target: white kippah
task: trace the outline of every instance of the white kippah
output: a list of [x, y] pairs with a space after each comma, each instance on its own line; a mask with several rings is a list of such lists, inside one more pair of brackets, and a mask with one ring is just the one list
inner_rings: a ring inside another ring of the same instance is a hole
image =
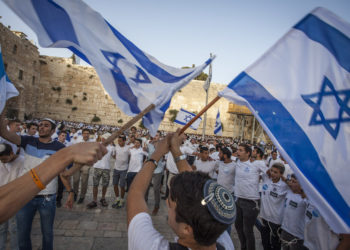
[[0, 144], [0, 153], [2, 153], [6, 148], [6, 147], [4, 144]]

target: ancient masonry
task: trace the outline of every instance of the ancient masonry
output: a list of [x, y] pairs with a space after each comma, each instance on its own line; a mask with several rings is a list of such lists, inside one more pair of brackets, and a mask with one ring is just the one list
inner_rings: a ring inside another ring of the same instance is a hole
[[[30, 119], [34, 117], [48, 117], [59, 120], [80, 121], [90, 123], [95, 116], [101, 119], [97, 124], [104, 124], [120, 126], [132, 118], [125, 115], [114, 103], [101, 84], [98, 76], [93, 68], [74, 64], [72, 59], [46, 56], [40, 55], [36, 46], [26, 38], [25, 33], [12, 31], [0, 23], [0, 40], [5, 68], [9, 78], [19, 91], [20, 95], [9, 102], [7, 110], [8, 116], [15, 116], [22, 120]], [[224, 99], [220, 99], [207, 113], [207, 119], [206, 134], [212, 135], [217, 112], [219, 108], [223, 125], [223, 136], [232, 137], [243, 137], [247, 139], [251, 139], [253, 126], [255, 129], [255, 138], [262, 134], [262, 130], [258, 123], [253, 124], [253, 118], [247, 109], [233, 104]], [[170, 121], [173, 111], [182, 108], [197, 113], [205, 106], [205, 92], [203, 88], [203, 81], [193, 80], [189, 85], [178, 91], [172, 99], [171, 104], [160, 127], [161, 130], [174, 131], [180, 126]], [[218, 91], [224, 89], [225, 85], [212, 83], [209, 90], [209, 101], [216, 97]], [[198, 130], [187, 129], [188, 133], [202, 134], [203, 121]]]

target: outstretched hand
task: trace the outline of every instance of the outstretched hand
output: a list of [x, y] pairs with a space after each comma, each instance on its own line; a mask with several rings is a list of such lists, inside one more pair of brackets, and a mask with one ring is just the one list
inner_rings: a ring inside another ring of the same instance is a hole
[[100, 143], [96, 142], [84, 142], [76, 144], [75, 144], [69, 147], [68, 147], [71, 151], [72, 156], [73, 158], [73, 162], [76, 163], [86, 165], [92, 165], [103, 157], [108, 151], [105, 146]]

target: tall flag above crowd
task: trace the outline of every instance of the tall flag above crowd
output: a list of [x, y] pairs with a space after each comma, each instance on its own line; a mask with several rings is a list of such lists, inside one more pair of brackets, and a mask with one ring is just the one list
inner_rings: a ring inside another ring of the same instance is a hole
[[239, 104], [248, 106], [292, 168], [302, 185], [307, 196], [317, 207], [334, 232], [339, 233], [350, 233], [350, 184], [349, 180], [350, 144], [350, 39], [350, 25], [329, 11], [323, 8], [317, 8], [309, 14], [298, 23], [268, 51], [257, 61], [234, 79], [219, 95]]
[[0, 113], [2, 112], [6, 104], [6, 101], [10, 98], [17, 96], [18, 96], [19, 93], [15, 87], [10, 81], [8, 78], [7, 74], [6, 74], [2, 56], [1, 45], [0, 47]]
[[216, 117], [216, 118], [214, 130], [214, 134], [220, 136], [222, 136], [222, 125], [220, 117], [220, 113], [219, 109]]
[[[174, 121], [176, 123], [183, 125], [185, 125], [193, 119], [196, 115], [195, 113], [192, 113], [188, 111], [181, 108], [179, 112], [178, 112], [176, 117]], [[190, 128], [197, 130], [202, 120], [202, 119], [200, 116], [194, 123], [190, 125]]]
[[194, 68], [182, 69], [166, 66], [141, 50], [119, 32], [98, 13], [80, 0], [43, 0], [39, 1], [21, 0], [3, 0], [20, 18], [36, 32], [41, 47], [62, 48], [68, 48], [77, 55], [95, 68], [105, 89], [120, 109], [129, 116], [135, 116], [152, 104], [156, 105], [154, 109], [143, 117], [143, 125], [150, 130], [151, 135], [155, 134], [170, 104], [170, 100], [175, 93], [203, 71], [206, 66], [210, 64], [213, 58], [209, 58], [203, 65]]

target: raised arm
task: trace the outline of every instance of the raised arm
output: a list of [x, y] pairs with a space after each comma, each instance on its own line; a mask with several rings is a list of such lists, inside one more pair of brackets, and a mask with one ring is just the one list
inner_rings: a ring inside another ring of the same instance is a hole
[[9, 131], [7, 128], [7, 120], [5, 120], [5, 109], [4, 109], [0, 116], [0, 136], [12, 143], [17, 144], [15, 145], [20, 145], [21, 143], [21, 137], [14, 132]]
[[[78, 143], [58, 151], [38, 166], [34, 168], [34, 170], [41, 183], [45, 186], [46, 185], [69, 165], [74, 162], [78, 163], [91, 165], [102, 157], [107, 151], [105, 147], [99, 143]], [[29, 171], [24, 175], [5, 185], [0, 187], [0, 224], [12, 216], [37, 194], [40, 190], [36, 183], [34, 181]]]
[[188, 163], [186, 159], [179, 160], [178, 156], [179, 157], [183, 155], [180, 149], [180, 146], [183, 140], [183, 138], [184, 134], [179, 135], [180, 128], [172, 135], [170, 143], [170, 150], [174, 158], [176, 165], [178, 169], [179, 173], [186, 171], [194, 171]]

